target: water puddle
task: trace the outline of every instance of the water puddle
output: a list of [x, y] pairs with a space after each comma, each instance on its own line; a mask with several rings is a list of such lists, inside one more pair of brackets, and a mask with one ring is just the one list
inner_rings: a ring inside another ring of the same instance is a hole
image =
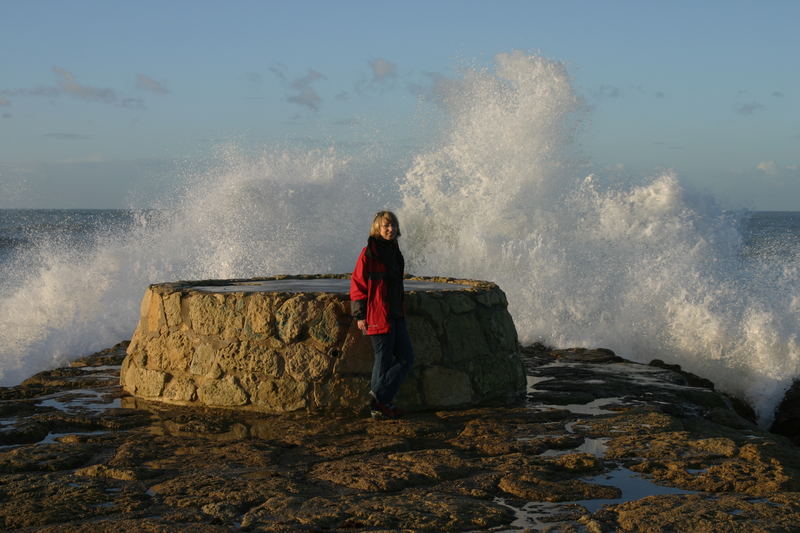
[[619, 489], [622, 493], [621, 497], [616, 499], [605, 499], [583, 500], [572, 502], [581, 505], [593, 513], [599, 510], [601, 506], [608, 504], [618, 504], [640, 499], [648, 496], [686, 494], [694, 494], [698, 492], [659, 485], [624, 467], [612, 471], [590, 478], [584, 478], [583, 481], [595, 484], [613, 486]]
[[528, 375], [526, 376], [527, 386], [527, 391], [528, 393], [532, 392], [536, 389], [536, 385], [542, 382], [553, 380], [555, 378], [547, 376], [542, 376]]
[[97, 366], [74, 367], [83, 373], [83, 375], [74, 376], [72, 379], [76, 380], [89, 378], [96, 379], [103, 379], [111, 381], [118, 381], [121, 369], [121, 365], [101, 365]]
[[78, 435], [85, 436], [105, 434], [110, 433], [106, 429], [101, 431], [93, 431], [83, 432], [73, 431], [61, 433], [49, 433], [45, 438], [35, 444], [39, 445], [52, 444], [57, 443], [59, 438], [71, 435]]
[[121, 407], [121, 398], [108, 399], [108, 394], [89, 389], [78, 389], [59, 392], [44, 397], [35, 405], [38, 407], [47, 407], [70, 413], [79, 410], [88, 410], [96, 412], [101, 412], [108, 409]]
[[590, 427], [586, 423], [586, 421], [582, 420], [575, 420], [577, 421], [572, 421], [565, 424], [564, 428], [566, 432], [572, 434], [576, 433], [576, 429], [590, 430]]
[[549, 449], [539, 455], [546, 457], [556, 457], [569, 454], [578, 453], [588, 453], [600, 458], [604, 457], [608, 447], [607, 442], [611, 439], [607, 438], [587, 438], [584, 439], [583, 444], [571, 449]]
[[583, 500], [553, 503], [545, 502], [529, 502], [521, 507], [510, 505], [505, 499], [497, 497], [493, 502], [513, 510], [516, 519], [510, 524], [511, 528], [502, 530], [497, 533], [509, 533], [529, 529], [536, 531], [545, 530], [562, 525], [583, 530], [576, 522], [583, 515], [596, 512], [604, 505], [612, 505], [640, 499], [649, 496], [659, 495], [696, 494], [697, 492], [662, 486], [643, 478], [631, 470], [622, 467], [613, 471], [589, 478], [583, 478], [584, 482], [617, 487], [622, 493], [621, 498]]
[[121, 365], [101, 365], [99, 366], [93, 366], [73, 367], [85, 372], [108, 371], [121, 371]]
[[612, 414], [619, 414], [615, 411], [603, 408], [611, 405], [620, 406], [633, 405], [628, 402], [624, 402], [621, 397], [608, 397], [594, 400], [585, 404], [567, 404], [563, 405], [551, 404], [541, 404], [537, 403], [532, 405], [533, 408], [567, 410], [575, 414], [588, 415], [588, 416]]

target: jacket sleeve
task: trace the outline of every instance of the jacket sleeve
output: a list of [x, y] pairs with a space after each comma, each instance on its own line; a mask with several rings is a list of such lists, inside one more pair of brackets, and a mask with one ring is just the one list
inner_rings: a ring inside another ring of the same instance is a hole
[[352, 316], [357, 320], [364, 320], [366, 317], [366, 307], [368, 294], [366, 260], [366, 247], [360, 254], [351, 277], [350, 289], [351, 311]]

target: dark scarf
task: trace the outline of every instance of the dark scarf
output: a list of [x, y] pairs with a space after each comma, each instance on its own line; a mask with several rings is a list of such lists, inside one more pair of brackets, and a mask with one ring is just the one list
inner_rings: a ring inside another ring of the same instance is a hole
[[385, 265], [387, 271], [386, 278], [394, 281], [402, 279], [404, 271], [404, 259], [398, 245], [396, 240], [388, 241], [378, 237], [369, 237], [369, 249], [376, 257], [379, 261]]
[[387, 286], [387, 293], [389, 305], [390, 316], [395, 317], [403, 317], [403, 296], [404, 288], [403, 284], [404, 264], [404, 259], [396, 240], [387, 241], [379, 237], [369, 237], [368, 245], [368, 249], [372, 255], [386, 267], [386, 275], [385, 279]]

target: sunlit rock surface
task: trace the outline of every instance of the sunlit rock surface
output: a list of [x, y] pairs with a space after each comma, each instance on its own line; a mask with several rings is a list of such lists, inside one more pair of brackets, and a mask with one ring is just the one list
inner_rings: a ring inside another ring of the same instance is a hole
[[[140, 319], [121, 371], [122, 388], [135, 396], [181, 405], [202, 405], [275, 413], [299, 410], [363, 409], [367, 402], [373, 355], [370, 340], [360, 333], [350, 315], [348, 275], [328, 275], [165, 283], [149, 286], [142, 300]], [[508, 312], [505, 294], [494, 284], [482, 281], [435, 278], [412, 278], [405, 281], [408, 329], [415, 349], [415, 366], [403, 385], [396, 401], [409, 410], [505, 402], [525, 393], [525, 379], [519, 356], [516, 330]]]
[[119, 387], [119, 372], [126, 346], [122, 344], [72, 362], [70, 367], [44, 371], [13, 387], [0, 389], [0, 530], [32, 532], [227, 532], [240, 530], [277, 533], [321, 531], [488, 532], [508, 531], [595, 532], [701, 532], [708, 533], [796, 531], [800, 518], [800, 464], [796, 447], [785, 438], [762, 431], [752, 421], [752, 412], [741, 408], [707, 382], [668, 363], [636, 364], [603, 349], [553, 349], [537, 345], [520, 349], [528, 380], [527, 400], [513, 405], [442, 409], [413, 413], [401, 419], [379, 421], [345, 412], [264, 414], [259, 412], [177, 406], [128, 396]]

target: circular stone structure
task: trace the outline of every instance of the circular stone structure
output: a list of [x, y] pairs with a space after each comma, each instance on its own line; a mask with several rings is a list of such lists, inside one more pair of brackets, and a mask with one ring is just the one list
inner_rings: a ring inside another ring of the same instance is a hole
[[[151, 285], [142, 298], [140, 318], [121, 369], [121, 386], [133, 396], [175, 404], [219, 407], [277, 413], [299, 410], [362, 409], [367, 405], [373, 354], [370, 340], [360, 332], [350, 314], [349, 274], [225, 280], [184, 281]], [[405, 280], [406, 319], [415, 352], [414, 367], [399, 392], [396, 402], [408, 410], [414, 410], [510, 401], [524, 395], [526, 382], [518, 348], [517, 335], [502, 289], [486, 281], [410, 277]]]

